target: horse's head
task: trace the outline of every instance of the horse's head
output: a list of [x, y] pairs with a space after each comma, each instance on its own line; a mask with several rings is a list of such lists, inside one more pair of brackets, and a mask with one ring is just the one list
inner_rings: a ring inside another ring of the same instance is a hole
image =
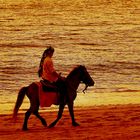
[[89, 86], [93, 86], [94, 85], [94, 81], [93, 80], [87, 71], [87, 68], [86, 70], [85, 66], [80, 65], [79, 67], [80, 73], [80, 79], [85, 85]]
[[[83, 82], [85, 85], [85, 90], [84, 88], [83, 93], [87, 88], [89, 86], [93, 86], [94, 85], [94, 81], [93, 80], [87, 71], [87, 68], [86, 70], [85, 66], [80, 65], [76, 67], [75, 67], [70, 73], [67, 77], [67, 81], [68, 81], [72, 81], [69, 83], [72, 84], [70, 83], [73, 82], [72, 83], [76, 83], [76, 81], [80, 81], [77, 83], [79, 85], [80, 82]], [[75, 79], [73, 78], [78, 77]]]

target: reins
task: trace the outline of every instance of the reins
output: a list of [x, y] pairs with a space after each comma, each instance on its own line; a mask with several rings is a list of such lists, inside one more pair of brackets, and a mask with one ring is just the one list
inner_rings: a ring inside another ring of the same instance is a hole
[[83, 90], [84, 95], [86, 90], [87, 90], [88, 86], [87, 84], [86, 84], [84, 89]]

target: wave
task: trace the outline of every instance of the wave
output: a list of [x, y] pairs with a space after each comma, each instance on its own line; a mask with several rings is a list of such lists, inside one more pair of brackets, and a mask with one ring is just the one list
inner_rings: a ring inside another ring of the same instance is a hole
[[39, 0], [18, 0], [14, 1], [4, 0], [0, 5], [0, 9], [19, 9], [28, 8], [26, 9], [35, 8], [39, 8], [39, 10], [41, 6], [41, 8], [45, 8], [47, 7], [51, 9], [62, 9], [60, 8], [67, 9], [91, 9], [96, 7], [96, 6], [100, 7], [99, 6], [109, 7], [109, 6], [117, 8], [117, 7], [121, 8], [120, 7], [138, 7], [139, 3], [139, 1], [137, 0], [133, 1], [123, 0], [124, 1], [120, 0], [119, 1], [113, 0], [109, 1], [107, 0], [101, 1], [103, 0], [87, 0], [89, 1], [81, 0], [44, 0], [46, 1], [42, 0], [38, 1]]
[[89, 66], [93, 68], [93, 71], [95, 71], [99, 73], [110, 73], [110, 74], [112, 73], [122, 75], [128, 75], [130, 77], [133, 75], [139, 75], [140, 65], [140, 63], [138, 62], [127, 62], [117, 61], [113, 61], [115, 62], [110, 62], [103, 64], [95, 64], [91, 66]]
[[42, 45], [40, 44], [36, 45], [38, 44], [28, 43], [30, 44], [22, 43], [15, 44], [9, 43], [3, 43], [5, 44], [0, 44], [0, 47], [5, 48], [9, 48], [7, 47], [12, 48], [10, 47], [15, 48], [29, 48], [27, 47], [32, 48], [39, 48], [37, 47], [43, 48], [47, 46], [47, 45], [51, 45], [50, 44]]

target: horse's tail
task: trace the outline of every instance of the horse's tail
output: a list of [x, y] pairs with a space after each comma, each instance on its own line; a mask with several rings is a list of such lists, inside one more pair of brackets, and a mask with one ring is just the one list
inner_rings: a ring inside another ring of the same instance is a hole
[[13, 119], [15, 120], [17, 116], [18, 111], [22, 103], [26, 93], [27, 93], [28, 87], [22, 87], [19, 92], [18, 95], [17, 99], [13, 112]]

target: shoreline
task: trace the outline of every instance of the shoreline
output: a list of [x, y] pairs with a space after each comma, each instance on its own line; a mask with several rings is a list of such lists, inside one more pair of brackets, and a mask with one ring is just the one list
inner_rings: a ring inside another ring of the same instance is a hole
[[[140, 103], [140, 92], [125, 92], [101, 93], [88, 92], [85, 94], [77, 93], [79, 94], [74, 102], [75, 105], [73, 106], [76, 108], [88, 108], [92, 107], [113, 106], [130, 105], [136, 105]], [[0, 115], [7, 114], [12, 114], [13, 108], [14, 108], [17, 97], [17, 95], [15, 96], [13, 96], [13, 100], [5, 103], [0, 103]], [[30, 104], [30, 103], [27, 97], [26, 96], [19, 110], [19, 112], [24, 112], [29, 108]], [[50, 107], [46, 107], [40, 108], [40, 111], [47, 111], [56, 110], [57, 112], [58, 106], [53, 105]]]
[[[83, 106], [85, 105], [81, 106], [83, 105], [74, 105], [74, 110], [75, 110], [77, 111], [83, 109], [81, 110], [91, 109], [106, 108], [119, 107], [123, 107], [127, 106], [132, 107], [130, 106], [134, 107], [132, 106], [136, 107], [134, 106], [140, 106], [140, 104], [136, 103], [127, 103], [129, 104], [125, 103], [127, 104], [119, 103], [121, 104], [105, 104], [89, 105]], [[52, 112], [58, 112], [59, 108], [59, 106], [57, 105], [53, 105], [50, 107], [40, 107], [39, 112], [39, 113]], [[28, 109], [29, 108], [25, 108], [25, 106], [23, 107], [21, 106], [18, 112], [18, 116], [19, 115], [25, 114]], [[5, 116], [6, 114], [6, 116], [10, 115], [9, 116], [13, 114], [13, 110], [10, 110], [6, 111], [3, 113], [0, 112], [0, 116]], [[68, 106], [66, 105], [64, 109], [64, 111], [68, 111]], [[13, 108], [14, 110], [14, 105]]]
[[[13, 122], [11, 114], [0, 115], [0, 139], [3, 140], [16, 139], [21, 140], [26, 139], [35, 140], [39, 139], [46, 140], [44, 139], [54, 140], [52, 139], [61, 140], [69, 139], [76, 140], [78, 139], [83, 140], [93, 140], [91, 139], [100, 140], [102, 139], [105, 140], [111, 139], [116, 140], [127, 140], [131, 139], [135, 140], [139, 140], [140, 134], [140, 104], [134, 105], [131, 104], [127, 105], [117, 105], [99, 106], [75, 108], [75, 117], [78, 123], [80, 123], [80, 126], [76, 127], [71, 126], [71, 121], [67, 107], [66, 109], [65, 109], [62, 117], [58, 123], [54, 128], [47, 128], [43, 127], [40, 121], [33, 115], [31, 115], [31, 116], [28, 123], [29, 131], [25, 132], [21, 130], [24, 117], [24, 113], [19, 113], [18, 118], [16, 122]], [[57, 115], [57, 111], [49, 111], [45, 112], [40, 112], [41, 116], [44, 117], [48, 124], [48, 125], [53, 121], [55, 120]]]

